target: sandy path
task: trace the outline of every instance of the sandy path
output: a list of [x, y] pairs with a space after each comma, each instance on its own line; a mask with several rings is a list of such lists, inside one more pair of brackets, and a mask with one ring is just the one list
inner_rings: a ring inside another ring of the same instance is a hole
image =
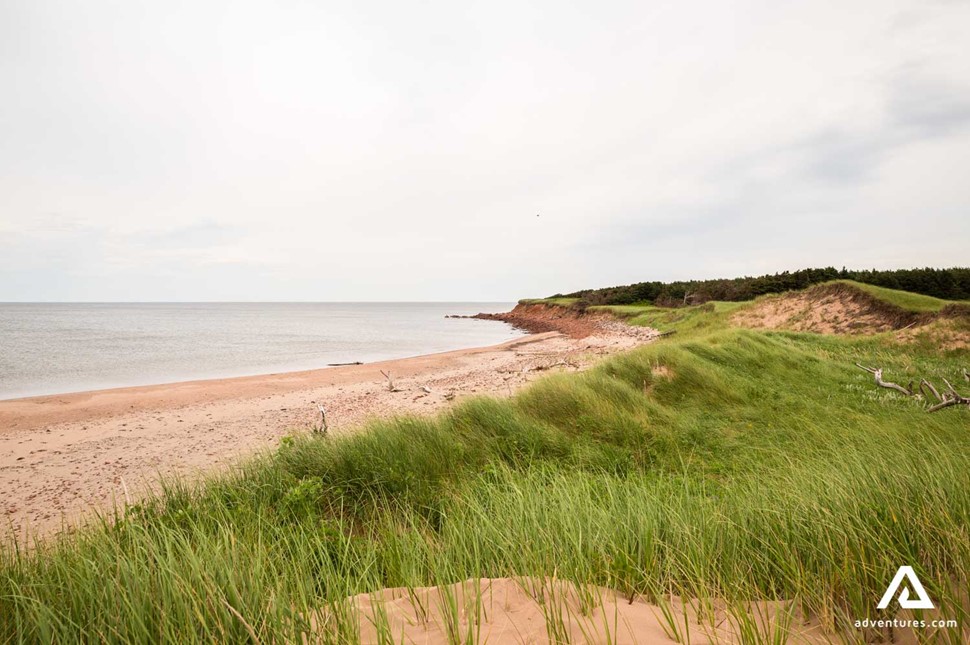
[[664, 618], [664, 609], [638, 596], [631, 598], [605, 588], [585, 585], [581, 598], [577, 586], [561, 580], [528, 578], [500, 579], [474, 579], [439, 587], [385, 589], [372, 594], [364, 594], [348, 599], [359, 613], [361, 643], [381, 643], [376, 625], [383, 624], [396, 640], [417, 645], [445, 645], [453, 641], [449, 631], [463, 638], [470, 632], [476, 636], [475, 642], [502, 644], [533, 644], [559, 642], [646, 645], [665, 645], [682, 642], [704, 645], [745, 642], [745, 635], [738, 631], [738, 615], [747, 616], [748, 624], [756, 624], [763, 639], [769, 641], [767, 634], [778, 635], [788, 631], [786, 642], [809, 644], [834, 642], [823, 631], [817, 618], [807, 620], [796, 610], [797, 618], [788, 626], [778, 624], [790, 604], [778, 601], [750, 602], [745, 609], [729, 608], [721, 601], [707, 601], [706, 610], [698, 614], [698, 603], [672, 597], [664, 598], [673, 624]]
[[[332, 433], [352, 431], [369, 418], [400, 413], [429, 414], [466, 396], [484, 394], [504, 396], [548, 371], [533, 371], [566, 359], [582, 369], [600, 357], [651, 340], [652, 332], [620, 325], [603, 325], [596, 335], [578, 339], [551, 332], [536, 334], [493, 346], [362, 365], [250, 377], [189, 382], [0, 401], [0, 515], [15, 534], [50, 532], [93, 507], [104, 508], [124, 499], [126, 487], [132, 496], [162, 475], [193, 474], [225, 464], [248, 453], [276, 445], [280, 437], [296, 429], [305, 428], [318, 419], [317, 404], [326, 405]], [[389, 392], [380, 370], [391, 371], [400, 392]], [[431, 395], [420, 389], [429, 386]]]

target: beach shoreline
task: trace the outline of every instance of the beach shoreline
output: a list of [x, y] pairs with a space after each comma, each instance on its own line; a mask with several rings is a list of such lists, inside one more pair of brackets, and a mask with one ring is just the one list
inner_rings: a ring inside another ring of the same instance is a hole
[[[319, 406], [326, 406], [331, 435], [353, 432], [371, 420], [397, 415], [429, 415], [472, 395], [508, 396], [544, 373], [584, 369], [606, 355], [629, 349], [652, 339], [652, 332], [639, 328], [590, 324], [587, 335], [554, 331], [528, 335], [495, 345], [370, 363], [302, 371], [90, 391], [0, 401], [0, 489], [6, 491], [0, 510], [7, 532], [16, 536], [48, 534], [96, 509], [110, 509], [113, 504], [136, 498], [164, 477], [196, 477], [277, 445], [281, 436], [311, 428], [320, 419]], [[384, 372], [392, 375], [396, 391], [390, 391]]]
[[331, 384], [352, 382], [371, 377], [383, 378], [379, 371], [402, 367], [406, 368], [491, 351], [499, 351], [542, 340], [551, 334], [529, 334], [494, 345], [453, 350], [373, 362], [329, 366], [315, 369], [275, 372], [243, 376], [208, 378], [40, 395], [0, 400], [0, 436], [8, 430], [37, 428], [56, 423], [83, 421], [135, 410], [141, 411], [284, 393], [295, 390], [317, 387], [326, 381]]

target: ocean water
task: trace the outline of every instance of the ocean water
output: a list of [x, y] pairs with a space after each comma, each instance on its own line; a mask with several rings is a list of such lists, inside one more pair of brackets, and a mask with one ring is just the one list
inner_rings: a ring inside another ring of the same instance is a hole
[[514, 303], [241, 303], [53, 304], [0, 303], [0, 399], [116, 387], [322, 368], [329, 363], [383, 360], [499, 343], [523, 335], [503, 322], [452, 318], [445, 315], [508, 311]]

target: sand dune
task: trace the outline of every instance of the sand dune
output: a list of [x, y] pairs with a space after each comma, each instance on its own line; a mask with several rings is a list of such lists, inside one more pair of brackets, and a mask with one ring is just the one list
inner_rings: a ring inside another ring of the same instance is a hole
[[[789, 602], [748, 602], [729, 607], [721, 601], [685, 601], [677, 597], [664, 598], [664, 606], [649, 603], [640, 596], [629, 598], [607, 588], [575, 585], [567, 581], [536, 578], [485, 578], [436, 587], [385, 589], [372, 594], [362, 594], [348, 600], [359, 622], [361, 643], [380, 643], [380, 633], [392, 634], [394, 641], [419, 645], [443, 645], [454, 641], [502, 644], [535, 644], [557, 642], [657, 645], [685, 642], [701, 645], [716, 643], [743, 643], [741, 624], [768, 640], [768, 634], [787, 633], [789, 643], [830, 643], [816, 620], [805, 620], [799, 615], [788, 618]], [[318, 628], [332, 618], [324, 611], [313, 619]]]

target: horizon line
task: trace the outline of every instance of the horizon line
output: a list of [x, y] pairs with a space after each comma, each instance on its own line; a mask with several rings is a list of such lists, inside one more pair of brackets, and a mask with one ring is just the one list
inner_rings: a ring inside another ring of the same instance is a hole
[[23, 304], [460, 304], [464, 303], [485, 304], [505, 304], [511, 302], [517, 302], [521, 299], [508, 299], [506, 300], [188, 300], [184, 301], [154, 300], [149, 301], [95, 300], [59, 301], [55, 300], [33, 301], [0, 301], [0, 305]]

